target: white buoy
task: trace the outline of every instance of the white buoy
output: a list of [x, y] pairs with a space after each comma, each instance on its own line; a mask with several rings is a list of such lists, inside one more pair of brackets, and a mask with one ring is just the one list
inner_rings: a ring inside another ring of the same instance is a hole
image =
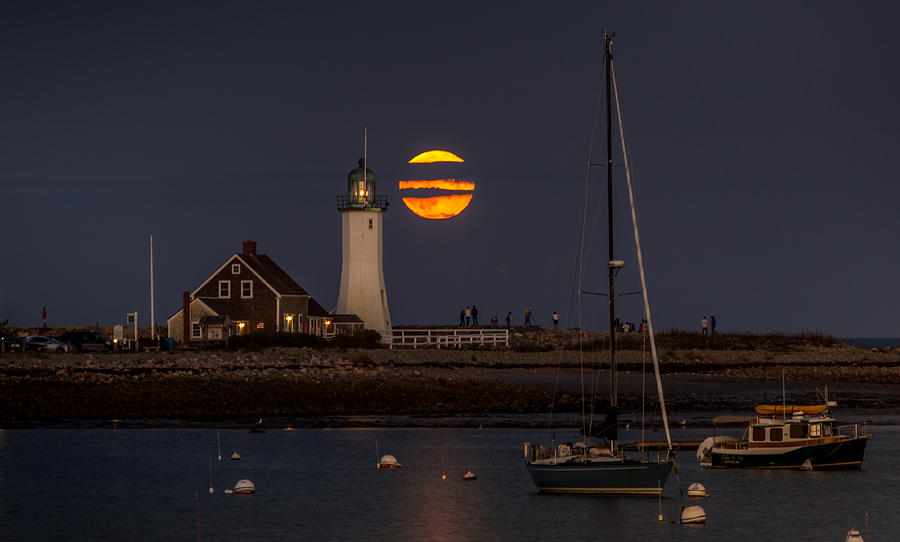
[[704, 509], [698, 505], [690, 505], [682, 508], [681, 517], [681, 524], [686, 525], [690, 525], [705, 524], [707, 517]]
[[240, 460], [241, 458], [239, 454], [235, 451], [231, 456], [231, 460], [234, 461]]
[[813, 465], [811, 461], [811, 459], [807, 458], [801, 465], [801, 470], [806, 471], [812, 471], [813, 469]]
[[228, 488], [224, 490], [225, 495], [226, 494], [233, 494], [233, 490], [229, 488]]
[[710, 496], [706, 489], [704, 485], [700, 483], [692, 483], [688, 488], [687, 495], [692, 498], [705, 498]]
[[255, 484], [248, 479], [242, 479], [235, 484], [234, 491], [235, 494], [255, 494]]
[[476, 475], [470, 470], [466, 470], [466, 471], [462, 476], [462, 480], [472, 481], [477, 479]]
[[387, 455], [381, 456], [381, 458], [378, 464], [378, 469], [391, 468], [401, 468], [402, 466], [393, 455]]
[[865, 542], [860, 532], [855, 529], [851, 529], [845, 537], [844, 542]]

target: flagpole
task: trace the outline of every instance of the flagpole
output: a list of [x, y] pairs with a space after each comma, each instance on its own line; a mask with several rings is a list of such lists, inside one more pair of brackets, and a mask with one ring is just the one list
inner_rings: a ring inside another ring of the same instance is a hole
[[151, 341], [155, 339], [155, 308], [154, 285], [153, 255], [153, 238], [151, 232], [149, 237], [150, 259], [150, 304], [151, 336]]

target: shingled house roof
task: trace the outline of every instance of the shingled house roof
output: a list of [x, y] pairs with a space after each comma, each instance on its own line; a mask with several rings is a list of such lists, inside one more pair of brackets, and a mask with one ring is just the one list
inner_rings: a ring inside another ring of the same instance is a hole
[[280, 294], [285, 295], [310, 295], [270, 258], [266, 255], [240, 254], [238, 256]]
[[325, 317], [330, 315], [314, 298], [310, 296], [308, 303], [309, 316]]
[[237, 258], [253, 272], [257, 275], [278, 295], [291, 295], [306, 296], [310, 295], [279, 266], [268, 256], [264, 254], [256, 254], [256, 241], [245, 241], [241, 253], [236, 253], [218, 270], [191, 293], [195, 295], [226, 266], [231, 262], [233, 258]]

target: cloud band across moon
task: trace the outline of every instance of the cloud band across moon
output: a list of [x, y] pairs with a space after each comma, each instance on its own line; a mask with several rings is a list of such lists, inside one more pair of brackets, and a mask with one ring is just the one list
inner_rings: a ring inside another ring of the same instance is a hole
[[438, 179], [434, 180], [419, 180], [399, 181], [399, 189], [441, 189], [455, 191], [474, 191], [475, 187], [475, 183], [470, 181], [466, 181], [454, 179]]

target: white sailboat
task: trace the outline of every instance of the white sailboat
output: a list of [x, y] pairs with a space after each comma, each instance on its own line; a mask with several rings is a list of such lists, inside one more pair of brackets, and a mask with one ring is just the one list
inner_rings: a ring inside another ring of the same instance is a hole
[[[631, 177], [626, 151], [612, 57], [612, 36], [604, 32], [605, 49], [606, 115], [608, 225], [609, 241], [608, 275], [609, 283], [608, 299], [609, 307], [610, 359], [610, 410], [600, 430], [592, 435], [593, 428], [586, 430], [583, 442], [546, 447], [525, 442], [526, 468], [540, 491], [552, 493], [627, 494], [660, 495], [674, 463], [674, 455], [661, 383], [637, 225]], [[612, 108], [613, 96], [615, 100], [619, 132], [625, 164], [626, 182], [630, 205], [637, 260], [643, 295], [643, 304], [664, 428], [668, 445], [666, 453], [653, 460], [641, 456], [629, 457], [617, 446], [617, 404], [616, 348], [615, 276], [624, 265], [623, 261], [616, 259], [613, 240], [613, 214]], [[607, 443], [592, 443], [592, 437], [609, 439]], [[589, 156], [589, 169], [592, 164]]]

